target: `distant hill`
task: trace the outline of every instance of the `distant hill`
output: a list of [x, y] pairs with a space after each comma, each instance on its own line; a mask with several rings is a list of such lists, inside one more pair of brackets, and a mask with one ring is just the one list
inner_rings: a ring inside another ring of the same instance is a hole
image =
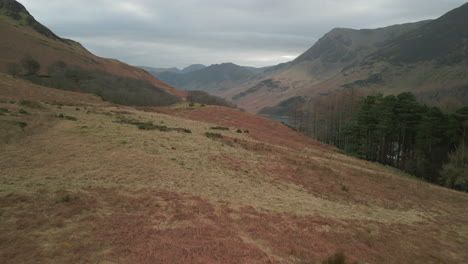
[[[378, 91], [387, 94], [395, 94], [406, 91], [411, 91], [421, 100], [429, 104], [438, 105], [450, 102], [459, 105], [468, 105], [468, 3], [435, 20], [391, 26], [383, 28], [358, 30], [341, 28], [334, 29], [325, 35], [306, 52], [293, 61], [268, 70], [265, 77], [248, 87], [240, 87], [231, 90], [231, 96], [239, 106], [256, 113], [265, 107], [271, 107], [296, 96], [314, 97], [334, 90], [350, 88]], [[269, 83], [274, 86], [264, 85]]]
[[188, 73], [194, 71], [203, 69], [207, 67], [207, 66], [200, 64], [193, 64], [189, 66], [188, 66], [180, 71], [180, 73]]
[[[0, 72], [9, 72], [11, 64], [19, 63], [26, 55], [35, 60], [41, 65], [38, 75], [48, 76], [50, 67], [58, 62], [69, 67], [78, 67], [88, 74], [97, 74], [101, 72], [105, 73], [106, 78], [123, 79], [127, 78], [141, 82], [149, 83], [146, 87], [148, 91], [147, 95], [159, 97], [167, 94], [181, 98], [187, 95], [185, 92], [178, 90], [171, 86], [155, 78], [143, 70], [126, 64], [116, 60], [97, 57], [88, 51], [81, 45], [74, 41], [61, 38], [55, 34], [50, 30], [35, 20], [33, 16], [29, 13], [23, 5], [13, 0], [0, 0], [0, 39]], [[133, 89], [131, 85], [124, 89]]]
[[[217, 95], [223, 95], [228, 90], [234, 87], [244, 86], [253, 81], [259, 79], [262, 75], [246, 68], [232, 63], [223, 63], [221, 64], [214, 64], [207, 67], [202, 67], [202, 65], [192, 65], [179, 72], [170, 71], [160, 72], [153, 72], [154, 76], [175, 87], [182, 90], [199, 90], [211, 93]], [[200, 68], [197, 70], [191, 70], [196, 68]]]

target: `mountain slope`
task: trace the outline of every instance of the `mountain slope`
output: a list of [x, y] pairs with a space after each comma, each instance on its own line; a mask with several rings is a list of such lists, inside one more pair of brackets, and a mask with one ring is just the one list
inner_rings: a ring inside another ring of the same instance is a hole
[[200, 90], [211, 93], [215, 95], [223, 95], [225, 91], [235, 87], [243, 86], [257, 79], [259, 79], [261, 75], [239, 66], [232, 63], [224, 63], [220, 64], [216, 64], [197, 70], [184, 73], [166, 72], [156, 73], [155, 76], [165, 82], [179, 89], [186, 90]]
[[[468, 105], [468, 47], [468, 3], [435, 20], [393, 26], [371, 30], [335, 29], [328, 33], [307, 51], [295, 60], [278, 68], [263, 80], [246, 89], [243, 86], [229, 96], [238, 98], [237, 105], [255, 113], [265, 107], [275, 105], [294, 96], [307, 96], [314, 97], [337, 89], [352, 88], [377, 91], [387, 94], [393, 94], [410, 91], [416, 94], [419, 99], [431, 104], [439, 104], [448, 100], [463, 105]], [[272, 92], [268, 85], [258, 90], [258, 85], [265, 80], [285, 88], [279, 91]], [[244, 93], [249, 95], [241, 97], [235, 96]]]
[[266, 86], [262, 89], [258, 89], [237, 102], [241, 106], [252, 111], [257, 111], [266, 106], [273, 105], [296, 95], [301, 95], [312, 86], [333, 77], [344, 69], [350, 65], [358, 64], [366, 57], [376, 51], [396, 37], [413, 30], [427, 23], [427, 20], [422, 22], [391, 26], [377, 29], [368, 29], [358, 30], [342, 28], [335, 28], [320, 39], [308, 50], [293, 61], [276, 68], [266, 79], [271, 79], [272, 81], [285, 88], [279, 92], [274, 92], [268, 91], [270, 87]]
[[[319, 263], [340, 250], [351, 261], [366, 263], [467, 263], [468, 259], [467, 195], [419, 181], [383, 166], [339, 154], [277, 122], [234, 109], [219, 107], [182, 104], [173, 107], [139, 108], [109, 104], [94, 96], [42, 87], [0, 73], [0, 209], [0, 259], [2, 263], [313, 263]], [[230, 130], [218, 130], [220, 125]]]
[[179, 97], [186, 96], [185, 92], [176, 89], [164, 83], [142, 70], [112, 59], [106, 59], [95, 56], [84, 48], [78, 43], [71, 40], [63, 39], [59, 37], [35, 20], [21, 4], [13, 0], [0, 0], [0, 34], [2, 37], [0, 40], [0, 72], [7, 72], [9, 63], [18, 63], [25, 55], [29, 55], [41, 63], [41, 67], [40, 74], [47, 74], [48, 67], [58, 61], [62, 61], [69, 65], [75, 65], [91, 71], [103, 71], [118, 76], [132, 78], [149, 82], [157, 89]]

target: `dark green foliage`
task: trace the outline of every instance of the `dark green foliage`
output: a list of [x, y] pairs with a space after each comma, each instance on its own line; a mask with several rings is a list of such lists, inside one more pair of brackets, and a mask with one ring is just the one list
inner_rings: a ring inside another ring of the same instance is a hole
[[234, 104], [230, 102], [225, 99], [215, 96], [214, 96], [202, 91], [188, 91], [188, 93], [187, 100], [192, 103], [196, 103], [210, 105], [216, 105], [228, 107], [233, 108], [238, 107]]
[[21, 61], [21, 66], [22, 66], [24, 70], [26, 75], [37, 75], [40, 69], [40, 65], [39, 62], [32, 58], [31, 56], [27, 55]]
[[20, 109], [19, 112], [21, 114], [28, 114], [28, 112], [23, 109]]
[[212, 127], [209, 129], [216, 130], [225, 130], [226, 131], [230, 129], [226, 127], [216, 126], [217, 127]]
[[345, 186], [343, 185], [341, 188], [342, 191], [348, 192], [350, 190]]
[[244, 133], [250, 133], [250, 131], [248, 130], [244, 130]]
[[223, 136], [221, 134], [217, 133], [206, 132], [205, 135], [206, 136], [209, 138], [215, 138], [213, 139], [219, 138], [223, 138]]
[[7, 113], [10, 111], [6, 108], [0, 108], [0, 113]]
[[349, 155], [390, 166], [395, 167], [426, 181], [461, 190], [467, 190], [466, 164], [460, 161], [465, 159], [468, 142], [468, 106], [460, 109], [454, 113], [446, 113], [435, 107], [429, 107], [418, 102], [413, 94], [405, 93], [387, 96], [375, 95], [353, 99], [354, 92], [350, 90], [329, 97], [322, 101], [312, 101], [294, 108], [291, 115], [296, 117], [295, 126], [302, 132], [324, 142], [335, 146]]
[[242, 133], [242, 130], [241, 129], [237, 129], [236, 132], [238, 133]]
[[189, 107], [194, 107], [195, 105], [195, 103], [191, 102], [190, 104], [189, 102]]
[[155, 87], [147, 81], [117, 76], [101, 71], [91, 71], [75, 66], [68, 66], [63, 62], [57, 62], [49, 67], [49, 78], [43, 78], [35, 76], [24, 77], [37, 84], [53, 88], [72, 91], [94, 94], [101, 97], [105, 101], [124, 105], [145, 106], [165, 106], [180, 102], [180, 98], [169, 94], [161, 89]]

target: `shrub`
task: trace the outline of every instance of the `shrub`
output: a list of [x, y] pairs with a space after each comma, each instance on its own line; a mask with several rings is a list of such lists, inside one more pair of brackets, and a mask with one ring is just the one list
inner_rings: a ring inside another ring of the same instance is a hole
[[21, 60], [21, 64], [26, 73], [26, 75], [37, 75], [40, 69], [40, 65], [39, 62], [32, 58], [31, 56], [27, 55]]
[[187, 133], [191, 133], [193, 132], [189, 129], [183, 129], [183, 132]]
[[28, 112], [23, 109], [20, 109], [19, 112], [21, 114], [28, 114]]
[[217, 133], [206, 132], [205, 135], [206, 137], [211, 138], [223, 138], [223, 136], [221, 134]]
[[77, 118], [72, 116], [65, 116], [65, 119], [73, 121], [77, 121]]
[[250, 133], [250, 131], [248, 130], [244, 130], [244, 133]]
[[237, 131], [235, 132], [239, 133], [243, 133], [241, 129], [237, 129]]
[[6, 108], [0, 108], [0, 113], [7, 113], [10, 111]]
[[221, 130], [226, 131], [230, 129], [226, 127], [216, 126], [217, 127], [212, 127], [209, 129], [216, 130]]
[[343, 185], [341, 188], [342, 191], [348, 192], [350, 190], [345, 186]]
[[[325, 260], [321, 262], [323, 263], [321, 264], [345, 264], [349, 263], [346, 257], [343, 253], [339, 252], [340, 253], [336, 253]], [[353, 262], [356, 263], [358, 262]]]

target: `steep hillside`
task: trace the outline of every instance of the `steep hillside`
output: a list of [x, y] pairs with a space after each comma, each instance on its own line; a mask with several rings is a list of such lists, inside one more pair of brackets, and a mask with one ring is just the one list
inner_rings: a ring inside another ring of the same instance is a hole
[[[255, 113], [263, 108], [275, 105], [294, 96], [314, 96], [343, 88], [355, 88], [379, 91], [385, 94], [393, 94], [409, 91], [413, 92], [422, 100], [430, 104], [440, 104], [448, 100], [463, 105], [468, 105], [468, 73], [467, 54], [468, 3], [435, 20], [394, 26], [371, 30], [334, 29], [323, 37], [310, 49], [295, 60], [274, 70], [266, 79], [278, 86], [285, 87], [279, 91], [264, 85], [262, 89], [257, 89], [263, 80], [246, 89], [242, 86], [230, 95], [237, 98], [236, 104]], [[241, 93], [249, 95], [239, 97]]]
[[179, 89], [186, 90], [199, 90], [211, 93], [217, 95], [223, 95], [228, 90], [234, 87], [238, 87], [243, 86], [261, 77], [261, 75], [256, 73], [241, 66], [236, 65], [232, 63], [224, 63], [220, 64], [216, 64], [197, 70], [182, 73], [168, 72], [168, 71], [154, 74], [156, 77]]
[[255, 86], [245, 91], [250, 95], [243, 98], [236, 97], [239, 105], [247, 109], [255, 112], [266, 106], [271, 106], [276, 104], [293, 96], [302, 95], [314, 85], [333, 77], [338, 74], [345, 68], [351, 65], [359, 64], [365, 57], [380, 49], [396, 37], [420, 27], [428, 22], [423, 20], [423, 22], [397, 25], [376, 29], [366, 29], [358, 30], [342, 28], [336, 28], [325, 35], [307, 51], [292, 62], [277, 67], [267, 78], [278, 85], [285, 88], [281, 90], [272, 90], [270, 86], [266, 86], [262, 89], [257, 89]]
[[173, 107], [151, 108], [136, 108], [108, 104], [93, 96], [41, 87], [0, 73], [0, 215], [0, 263], [309, 263], [319, 263], [337, 252], [342, 252], [351, 261], [362, 263], [468, 263], [467, 195], [418, 181], [388, 168], [339, 154], [279, 123], [234, 109], [219, 107], [182, 104]]
[[185, 92], [176, 89], [166, 84], [155, 78], [143, 70], [112, 59], [106, 59], [98, 57], [92, 54], [84, 48], [78, 43], [71, 40], [63, 39], [59, 37], [35, 20], [21, 4], [13, 0], [0, 0], [0, 36], [0, 72], [7, 72], [9, 64], [20, 62], [25, 55], [29, 55], [41, 63], [41, 67], [40, 74], [47, 75], [49, 66], [58, 61], [62, 61], [69, 65], [79, 66], [87, 70], [96, 71], [103, 71], [116, 76], [126, 77], [150, 82], [155, 88], [180, 97], [186, 96]]

